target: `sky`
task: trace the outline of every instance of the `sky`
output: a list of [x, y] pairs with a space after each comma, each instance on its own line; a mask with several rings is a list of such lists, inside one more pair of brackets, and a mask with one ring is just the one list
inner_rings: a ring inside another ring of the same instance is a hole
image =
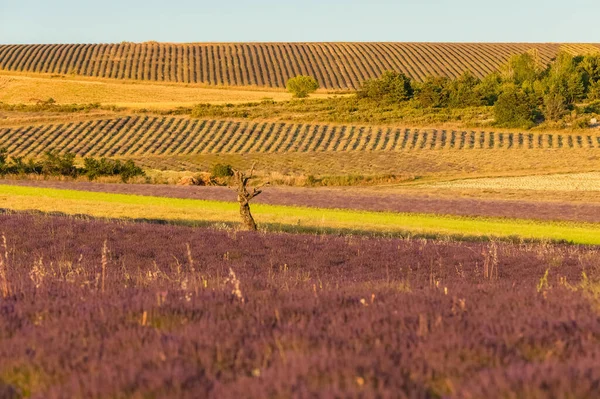
[[128, 41], [139, 42], [154, 40], [161, 42], [348, 41], [491, 42], [600, 42], [600, 0], [497, 0], [493, 1], [477, 0], [319, 0], [290, 1], [282, 0], [170, 0], [0, 0], [0, 43], [102, 43]]

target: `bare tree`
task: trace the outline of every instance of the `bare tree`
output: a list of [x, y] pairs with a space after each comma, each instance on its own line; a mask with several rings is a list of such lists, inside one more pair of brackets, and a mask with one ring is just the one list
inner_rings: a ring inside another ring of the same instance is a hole
[[250, 210], [249, 202], [255, 197], [262, 193], [261, 188], [269, 184], [268, 182], [258, 187], [254, 188], [252, 192], [248, 191], [247, 184], [252, 178], [255, 164], [253, 164], [249, 174], [247, 175], [243, 172], [239, 170], [233, 169], [233, 178], [235, 186], [230, 188], [234, 189], [237, 193], [237, 199], [240, 205], [240, 215], [242, 219], [242, 228], [245, 230], [256, 231], [257, 227]]

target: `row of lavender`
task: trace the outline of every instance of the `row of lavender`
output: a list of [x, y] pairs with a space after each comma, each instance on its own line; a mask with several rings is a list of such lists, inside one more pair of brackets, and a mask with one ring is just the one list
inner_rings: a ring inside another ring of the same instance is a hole
[[466, 398], [523, 397], [533, 398], [592, 398], [600, 395], [600, 312], [594, 292], [600, 272], [600, 253], [593, 247], [442, 242], [303, 235], [261, 234], [141, 224], [111, 223], [58, 217], [0, 214], [0, 254], [4, 297], [0, 301], [0, 396], [21, 395], [49, 398], [76, 397], [340, 397], [345, 396], [427, 398], [449, 397]]

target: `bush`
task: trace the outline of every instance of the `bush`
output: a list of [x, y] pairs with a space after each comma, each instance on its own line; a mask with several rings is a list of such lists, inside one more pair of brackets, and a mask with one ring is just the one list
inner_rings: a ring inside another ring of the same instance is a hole
[[213, 166], [211, 174], [215, 177], [222, 178], [233, 176], [233, 170], [231, 166], [227, 164], [217, 164]]
[[418, 103], [425, 108], [435, 108], [448, 107], [449, 103], [449, 86], [451, 82], [449, 78], [443, 77], [429, 76], [420, 84], [418, 86], [415, 97]]
[[[127, 160], [123, 165], [122, 163], [120, 168], [119, 173], [123, 182], [125, 183], [131, 178], [138, 176], [144, 176], [145, 174], [143, 170], [139, 167], [135, 165], [135, 163], [131, 160]], [[116, 162], [119, 163], [119, 161]]]
[[456, 108], [462, 108], [474, 106], [480, 106], [483, 102], [479, 92], [477, 89], [482, 82], [467, 69], [459, 78], [452, 80], [448, 87], [449, 97], [448, 106]]
[[84, 167], [83, 171], [90, 181], [95, 179], [100, 176], [115, 176], [120, 175], [123, 182], [127, 182], [131, 178], [145, 175], [144, 171], [132, 161], [128, 160], [123, 163], [118, 160], [112, 160], [104, 158], [98, 160], [93, 158], [84, 158]]
[[76, 177], [79, 171], [74, 164], [75, 154], [69, 153], [68, 152], [62, 155], [57, 150], [53, 150], [45, 152], [42, 162], [42, 173], [46, 175]]
[[593, 102], [588, 104], [583, 107], [583, 113], [590, 114], [594, 113], [595, 114], [600, 114], [600, 101], [595, 101]]
[[500, 95], [494, 107], [494, 112], [497, 125], [505, 127], [524, 128], [529, 128], [533, 126], [537, 115], [537, 106], [534, 100], [526, 93], [520, 90], [514, 89], [509, 89]]
[[549, 94], [544, 97], [544, 116], [546, 120], [557, 121], [563, 117], [567, 110], [566, 101], [564, 97], [559, 94]]
[[380, 101], [395, 102], [399, 102], [406, 101], [412, 98], [414, 91], [411, 83], [411, 79], [404, 74], [392, 71], [385, 71], [380, 78], [366, 80], [361, 86], [357, 93], [358, 98], [366, 98]]
[[286, 87], [289, 92], [293, 93], [295, 98], [306, 98], [311, 93], [315, 92], [319, 88], [319, 84], [316, 79], [310, 76], [299, 75], [287, 81]]

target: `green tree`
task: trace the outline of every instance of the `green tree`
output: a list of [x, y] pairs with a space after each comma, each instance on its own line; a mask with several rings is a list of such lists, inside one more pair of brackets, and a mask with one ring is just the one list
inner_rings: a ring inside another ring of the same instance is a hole
[[449, 104], [449, 88], [451, 81], [446, 77], [430, 76], [417, 86], [415, 97], [418, 103], [423, 107], [427, 108], [432, 107], [436, 108], [443, 107], [447, 107]]
[[299, 75], [287, 81], [286, 87], [289, 92], [293, 93], [295, 98], [305, 98], [309, 96], [309, 94], [315, 92], [319, 88], [319, 84], [316, 79], [310, 76]]
[[546, 88], [545, 93], [555, 96], [561, 96], [564, 100], [566, 105], [570, 106], [577, 101], [585, 97], [585, 88], [583, 74], [580, 68], [577, 67], [582, 58], [576, 58], [565, 52], [560, 52], [554, 61], [546, 71], [543, 83]]
[[588, 90], [587, 98], [591, 100], [600, 100], [600, 80], [597, 81], [592, 83], [591, 83]]
[[580, 72], [582, 77], [585, 88], [586, 93], [590, 94], [589, 93], [591, 86], [596, 83], [600, 81], [600, 55], [587, 55], [582, 58], [581, 62], [578, 63], [577, 68]]
[[380, 78], [366, 80], [361, 86], [357, 93], [358, 97], [393, 103], [406, 101], [412, 98], [414, 91], [412, 85], [411, 79], [404, 74], [393, 71], [385, 71]]
[[550, 120], [555, 121], [560, 119], [565, 114], [567, 110], [567, 106], [565, 98], [561, 95], [556, 93], [548, 94], [544, 97], [544, 109], [543, 113], [546, 120]]
[[484, 105], [490, 106], [494, 105], [498, 98], [501, 92], [502, 83], [502, 79], [499, 73], [496, 72], [489, 74], [482, 79], [475, 89], [477, 92], [479, 97]]
[[508, 88], [499, 96], [494, 108], [494, 112], [497, 125], [505, 127], [524, 128], [529, 128], [533, 126], [537, 115], [537, 105], [535, 99], [527, 93], [522, 90], [514, 88]]
[[449, 95], [449, 107], [462, 108], [472, 106], [480, 106], [483, 102], [480, 94], [477, 89], [481, 82], [479, 79], [468, 70], [467, 70], [459, 77], [451, 81], [448, 87]]
[[501, 74], [504, 81], [507, 82], [513, 83], [519, 86], [526, 82], [530, 82], [532, 84], [539, 76], [542, 71], [537, 51], [530, 51], [525, 53], [511, 56], [506, 64], [500, 68]]

